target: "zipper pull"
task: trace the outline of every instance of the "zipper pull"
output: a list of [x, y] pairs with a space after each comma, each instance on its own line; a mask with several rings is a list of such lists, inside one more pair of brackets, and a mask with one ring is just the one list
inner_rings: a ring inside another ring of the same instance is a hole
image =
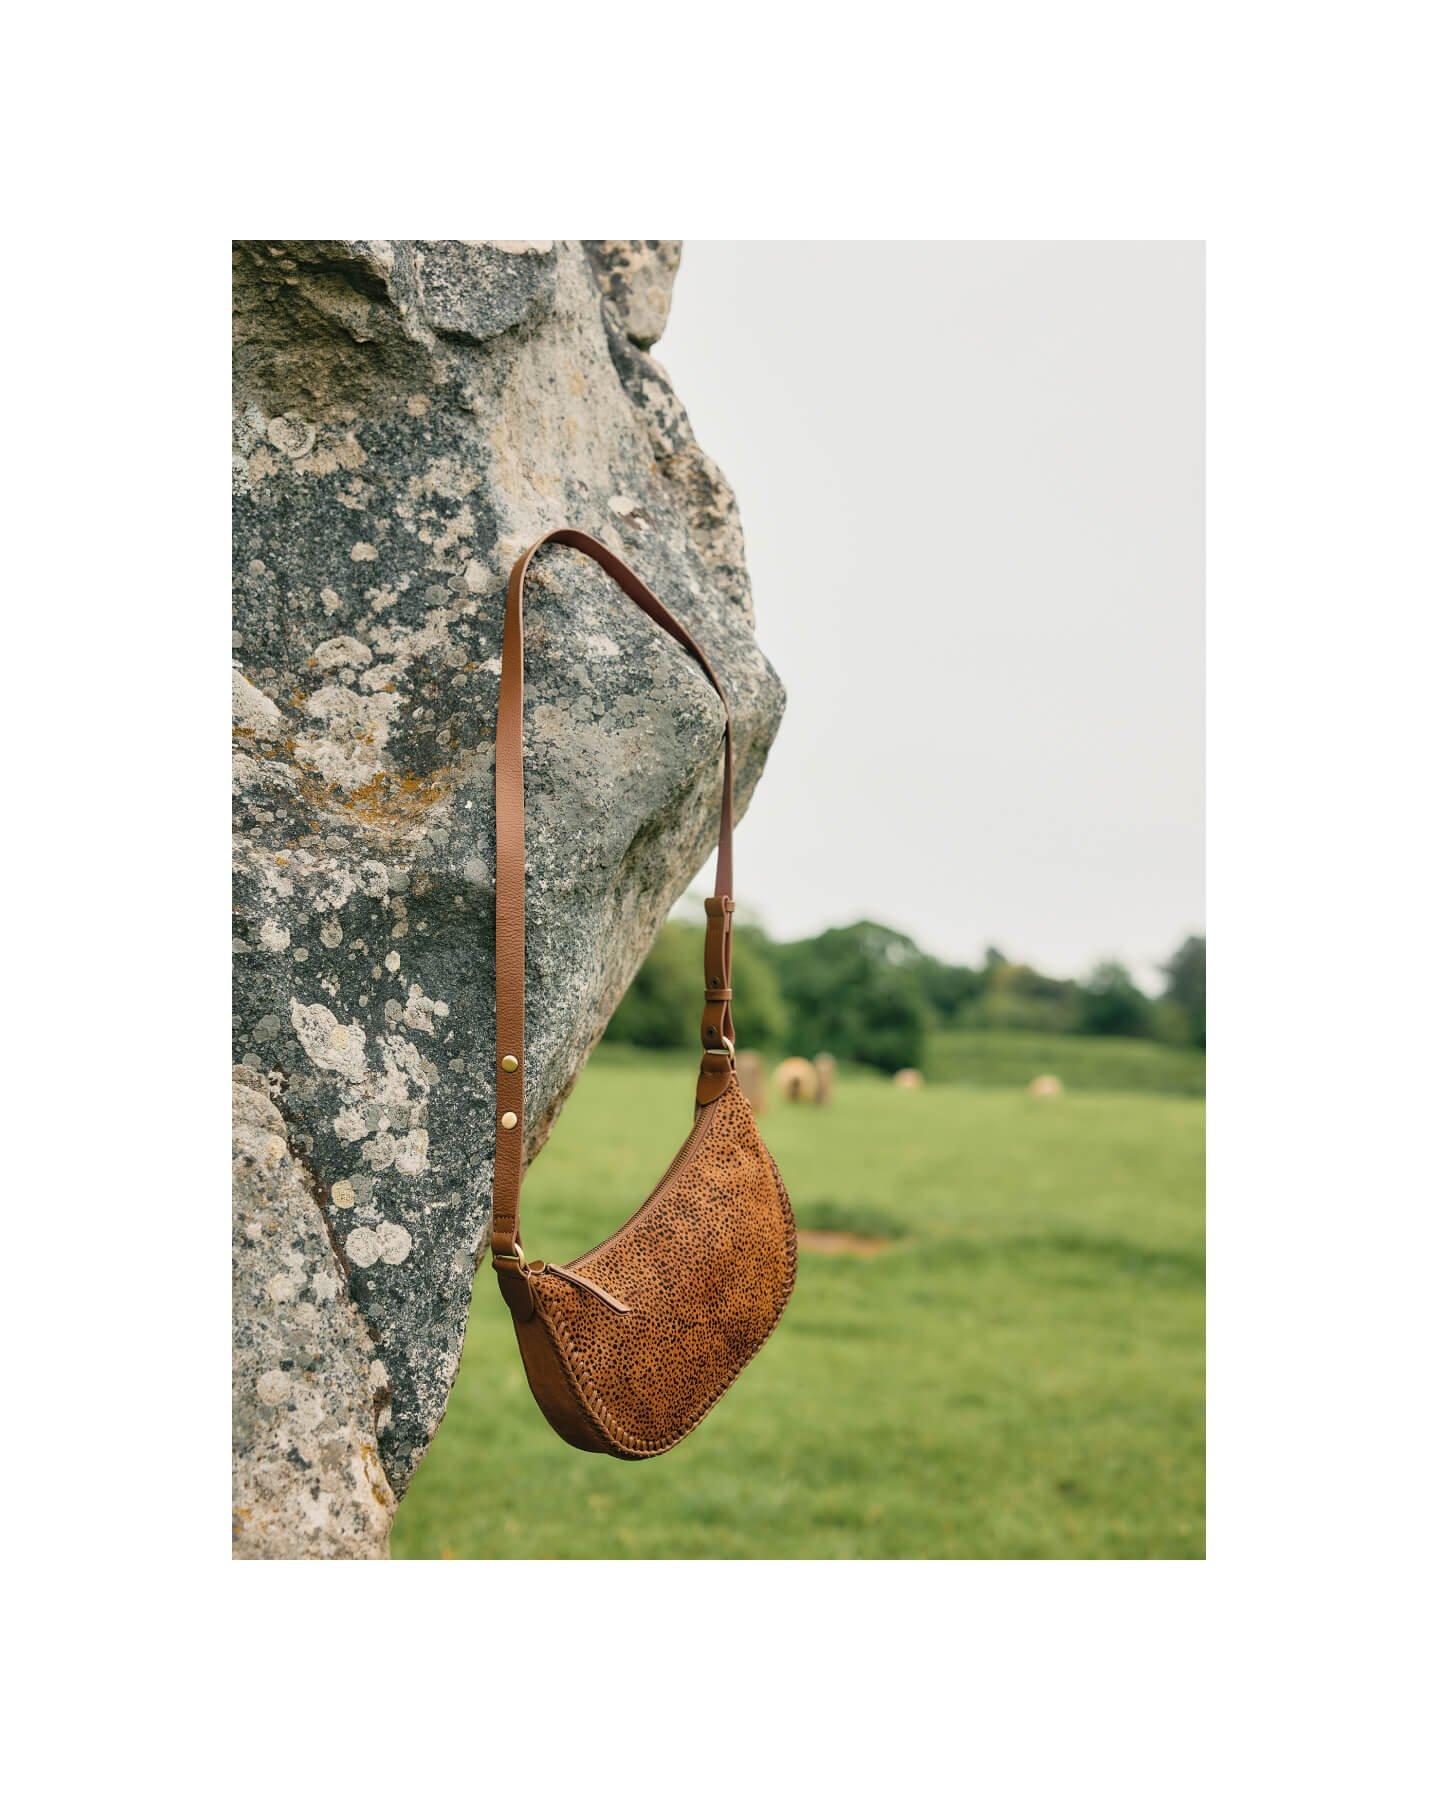
[[544, 1263], [539, 1272], [555, 1275], [593, 1296], [618, 1313], [625, 1314], [633, 1309], [613, 1296], [593, 1281], [571, 1268]]

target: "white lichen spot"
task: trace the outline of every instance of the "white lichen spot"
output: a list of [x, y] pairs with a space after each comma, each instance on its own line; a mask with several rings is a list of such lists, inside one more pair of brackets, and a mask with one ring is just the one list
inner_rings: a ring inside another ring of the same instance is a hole
[[282, 1304], [296, 1300], [304, 1284], [295, 1275], [283, 1272], [275, 1275], [267, 1285], [267, 1292], [271, 1300]]
[[420, 394], [415, 394], [408, 397], [406, 401], [406, 411], [412, 417], [424, 417], [430, 409], [430, 402], [427, 396]]
[[378, 553], [375, 546], [369, 542], [361, 541], [353, 545], [350, 552], [351, 560], [357, 562], [370, 562], [376, 560]]
[[323, 642], [317, 646], [313, 654], [313, 661], [318, 668], [326, 671], [346, 667], [363, 667], [373, 661], [373, 653], [369, 646], [353, 636], [341, 635]]
[[622, 494], [611, 497], [608, 503], [610, 510], [619, 516], [626, 517], [635, 511], [639, 503], [634, 497]]
[[402, 1015], [405, 1025], [430, 1035], [435, 1034], [435, 1018], [448, 1016], [449, 1008], [446, 1002], [429, 999], [418, 984], [412, 984], [409, 989], [407, 999]]
[[392, 722], [401, 705], [397, 693], [361, 693], [341, 685], [330, 684], [317, 689], [306, 701], [306, 713], [324, 726], [324, 735], [308, 734], [297, 740], [295, 758], [338, 785], [349, 789], [365, 784], [380, 772]]
[[291, 1383], [290, 1376], [282, 1370], [266, 1370], [257, 1380], [256, 1391], [260, 1400], [266, 1405], [277, 1405], [284, 1401], [290, 1390]]
[[333, 1071], [359, 1082], [366, 1073], [365, 1057], [366, 1034], [357, 1020], [347, 1026], [340, 1023], [329, 1009], [320, 1004], [306, 1006], [293, 998], [290, 1007], [292, 1027], [308, 1057], [318, 1067]]
[[428, 1131], [421, 1127], [410, 1131], [396, 1141], [394, 1164], [397, 1172], [407, 1175], [416, 1175], [423, 1172], [428, 1166]]
[[325, 947], [331, 949], [339, 948], [343, 941], [343, 930], [339, 923], [332, 920], [327, 922], [321, 927], [320, 934], [321, 940]]
[[232, 713], [235, 724], [259, 737], [267, 739], [276, 735], [280, 729], [282, 721], [279, 709], [273, 700], [250, 682], [239, 670], [232, 670]]
[[331, 1271], [322, 1269], [312, 1277], [311, 1287], [318, 1300], [327, 1304], [334, 1301], [340, 1290], [339, 1280]]
[[380, 1247], [379, 1255], [386, 1264], [397, 1265], [404, 1261], [412, 1249], [412, 1238], [407, 1229], [397, 1223], [386, 1221], [380, 1224], [374, 1234]]
[[401, 959], [398, 952], [392, 950], [385, 958], [384, 967], [393, 973], [398, 972], [401, 966]]
[[361, 1153], [364, 1158], [373, 1168], [384, 1169], [392, 1166], [395, 1159], [396, 1139], [392, 1133], [383, 1130], [378, 1132], [374, 1139], [364, 1145]]
[[475, 518], [471, 508], [463, 504], [446, 522], [444, 528], [437, 534], [423, 528], [417, 534], [422, 541], [432, 545], [432, 565], [444, 567], [446, 558], [455, 550], [461, 539], [475, 536]]
[[343, 1109], [332, 1122], [332, 1127], [337, 1137], [346, 1142], [358, 1142], [365, 1137], [370, 1129], [361, 1110], [355, 1106]]
[[331, 1202], [337, 1209], [349, 1209], [355, 1205], [356, 1191], [351, 1181], [347, 1178], [343, 1178], [333, 1184], [330, 1191]]
[[477, 559], [471, 559], [467, 563], [463, 573], [465, 588], [472, 594], [484, 593], [493, 586], [496, 580], [494, 573], [482, 562]]
[[263, 946], [271, 951], [280, 952], [290, 947], [291, 937], [288, 928], [272, 918], [262, 924], [259, 935]]
[[345, 1253], [350, 1262], [359, 1268], [368, 1268], [381, 1258], [382, 1244], [376, 1231], [363, 1225], [351, 1232], [345, 1240]]
[[342, 603], [338, 594], [332, 588], [326, 587], [321, 590], [320, 597], [326, 615], [332, 615], [341, 609]]

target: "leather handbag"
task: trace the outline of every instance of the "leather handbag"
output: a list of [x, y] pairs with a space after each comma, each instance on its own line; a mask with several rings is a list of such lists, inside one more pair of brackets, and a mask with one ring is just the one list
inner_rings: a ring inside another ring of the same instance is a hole
[[[496, 738], [496, 1147], [491, 1249], [501, 1291], [511, 1313], [529, 1384], [542, 1412], [563, 1440], [580, 1449], [632, 1460], [653, 1457], [673, 1447], [702, 1420], [774, 1329], [794, 1287], [796, 1230], [786, 1190], [737, 1080], [731, 1002], [733, 750], [729, 708], [719, 681], [697, 642], [621, 559], [586, 532], [565, 528], [546, 533], [516, 561], [508, 585]], [[525, 836], [523, 767], [524, 597], [526, 572], [537, 550], [547, 542], [568, 546], [593, 559], [646, 614], [695, 658], [725, 706], [724, 765], [715, 895], [707, 901], [700, 1067], [693, 1126], [659, 1183], [631, 1218], [597, 1247], [561, 1266], [527, 1258], [520, 1242], [519, 1207], [525, 1156]]]

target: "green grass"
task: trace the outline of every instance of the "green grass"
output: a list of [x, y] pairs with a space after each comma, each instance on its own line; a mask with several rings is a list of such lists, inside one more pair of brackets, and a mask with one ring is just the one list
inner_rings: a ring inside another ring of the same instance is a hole
[[1020, 1088], [1039, 1074], [1057, 1075], [1069, 1089], [1082, 1091], [1151, 1092], [1201, 1096], [1205, 1090], [1205, 1053], [1137, 1039], [1089, 1037], [1018, 1031], [959, 1030], [934, 1033], [928, 1042], [924, 1070], [932, 1080], [960, 1082], [971, 1085]]
[[[397, 1515], [394, 1555], [412, 1558], [1195, 1558], [1203, 1555], [1203, 1107], [1195, 1099], [1142, 1093], [1074, 1093], [1046, 1103], [1014, 1091], [934, 1085], [908, 1094], [877, 1078], [843, 1070], [832, 1110], [772, 1106], [761, 1126], [786, 1177], [800, 1224], [893, 1238], [892, 1246], [869, 1260], [802, 1254], [795, 1296], [772, 1341], [692, 1437], [658, 1460], [631, 1465], [572, 1451], [549, 1430], [528, 1393], [508, 1317], [487, 1264], [481, 1273], [462, 1370], [439, 1436]], [[643, 1199], [689, 1126], [692, 1057], [601, 1049], [585, 1073], [526, 1185], [526, 1236], [532, 1252], [558, 1261], [590, 1247]]]

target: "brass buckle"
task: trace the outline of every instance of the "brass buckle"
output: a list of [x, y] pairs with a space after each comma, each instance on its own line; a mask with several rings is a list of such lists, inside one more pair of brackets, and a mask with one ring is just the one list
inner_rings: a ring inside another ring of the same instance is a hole
[[492, 1248], [492, 1266], [498, 1267], [505, 1266], [513, 1266], [518, 1271], [525, 1267], [525, 1258], [522, 1250], [518, 1246], [513, 1252], [507, 1253], [495, 1252]]

